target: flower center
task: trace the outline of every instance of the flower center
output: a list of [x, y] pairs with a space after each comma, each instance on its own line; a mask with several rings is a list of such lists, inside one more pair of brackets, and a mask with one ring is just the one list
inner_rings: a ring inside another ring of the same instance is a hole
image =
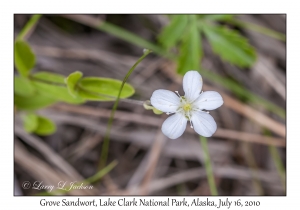
[[191, 104], [187, 103], [182, 106], [184, 107], [182, 107], [185, 112], [191, 111], [192, 107]]

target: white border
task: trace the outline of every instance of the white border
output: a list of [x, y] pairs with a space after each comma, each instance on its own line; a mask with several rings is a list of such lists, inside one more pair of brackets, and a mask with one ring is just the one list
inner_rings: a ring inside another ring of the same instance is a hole
[[[162, 13], [259, 13], [287, 13], [287, 66], [288, 70], [287, 75], [287, 159], [287, 197], [229, 197], [230, 200], [235, 200], [240, 198], [242, 201], [251, 200], [260, 201], [261, 205], [254, 209], [281, 209], [285, 207], [295, 209], [299, 208], [298, 205], [299, 180], [300, 175], [299, 164], [299, 122], [297, 117], [300, 101], [297, 101], [299, 96], [299, 66], [298, 62], [300, 45], [299, 44], [300, 36], [298, 31], [300, 18], [296, 1], [264, 1], [260, 0], [244, 1], [201, 1], [197, 0], [185, 1], [164, 1], [160, 0], [142, 1], [111, 1], [102, 1], [96, 0], [82, 1], [78, 4], [73, 0], [56, 0], [46, 1], [21, 0], [2, 2], [0, 7], [1, 11], [1, 16], [0, 20], [1, 28], [0, 38], [1, 44], [1, 80], [0, 93], [2, 101], [0, 110], [1, 122], [1, 156], [0, 161], [1, 171], [0, 192], [1, 196], [0, 206], [9, 207], [3, 209], [14, 209], [28, 207], [32, 209], [41, 209], [39, 201], [44, 197], [14, 197], [13, 192], [13, 101], [13, 77], [12, 73], [13, 59], [13, 14], [16, 13]], [[47, 200], [59, 200], [66, 198], [76, 201], [77, 197], [45, 197]], [[101, 197], [82, 197], [82, 200], [98, 199]], [[137, 207], [140, 209], [149, 209], [149, 207]], [[121, 207], [111, 207], [108, 209], [118, 209]], [[229, 209], [242, 209], [239, 207], [232, 207]], [[218, 200], [219, 198], [210, 197], [210, 199]], [[175, 208], [183, 208], [170, 206], [168, 209]], [[113, 199], [124, 198], [122, 197], [113, 197]], [[157, 197], [157, 199], [168, 198], [166, 197]], [[194, 197], [188, 197], [188, 201]], [[132, 209], [132, 207], [123, 207], [125, 208]], [[204, 200], [206, 197], [199, 197]], [[176, 198], [180, 201], [180, 196]], [[227, 197], [221, 197], [222, 200]], [[104, 206], [100, 209], [106, 209]], [[207, 209], [203, 207], [196, 208]], [[134, 197], [126, 197], [130, 199]]]

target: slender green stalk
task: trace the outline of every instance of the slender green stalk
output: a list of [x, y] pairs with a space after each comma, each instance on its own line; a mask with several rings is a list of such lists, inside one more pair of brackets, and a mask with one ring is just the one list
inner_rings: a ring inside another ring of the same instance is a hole
[[283, 34], [279, 32], [269, 29], [265, 27], [261, 26], [248, 22], [241, 21], [234, 19], [228, 19], [226, 21], [235, 25], [238, 26], [252, 30], [268, 36], [282, 41], [286, 41], [286, 36]]
[[[275, 146], [271, 145], [269, 145], [268, 148], [271, 155], [271, 157], [275, 164], [276, 169], [280, 177], [284, 190], [285, 192], [286, 188], [286, 172], [282, 161], [277, 148]], [[267, 136], [271, 136], [271, 134], [270, 130], [266, 129], [262, 132]]]
[[216, 187], [214, 178], [213, 173], [212, 166], [208, 149], [207, 142], [207, 138], [202, 136], [200, 136], [200, 141], [201, 143], [204, 156], [204, 161], [207, 177], [210, 189], [211, 195], [213, 195], [217, 196], [218, 194], [217, 188]]
[[252, 179], [254, 187], [257, 192], [258, 195], [263, 195], [264, 193], [263, 187], [262, 186], [260, 180], [257, 179], [257, 173], [258, 167], [256, 163], [255, 159], [253, 155], [252, 148], [251, 144], [248, 142], [244, 142], [245, 150], [246, 150], [245, 154], [246, 160], [248, 164], [249, 165], [253, 180]]
[[139, 36], [113, 24], [103, 21], [84, 15], [61, 15], [64, 17], [91, 27], [105, 32], [135, 45], [143, 48], [148, 49], [162, 56], [170, 58], [174, 57], [176, 55], [169, 54], [166, 50], [155, 44], [150, 42], [147, 40]]
[[116, 166], [118, 162], [116, 160], [112, 162], [104, 168], [91, 177], [88, 178], [84, 181], [89, 183], [93, 183], [97, 181], [98, 181], [107, 174]]
[[[82, 184], [80, 183], [87, 184], [85, 185], [91, 184], [97, 181], [98, 181], [107, 174], [116, 166], [118, 162], [116, 160], [112, 162], [104, 168], [96, 173], [96, 174], [78, 183]], [[69, 192], [72, 191], [70, 184], [69, 186], [63, 187], [67, 190], [59, 189], [52, 192], [44, 192], [36, 194], [36, 195], [40, 196], [45, 195], [51, 195], [64, 194]], [[73, 186], [77, 186], [76, 184]]]
[[131, 74], [138, 64], [151, 52], [150, 50], [146, 50], [143, 55], [138, 60], [130, 69], [123, 80], [122, 84], [119, 91], [118, 96], [113, 106], [108, 123], [108, 124], [104, 140], [102, 149], [100, 162], [99, 167], [101, 168], [105, 166], [107, 160], [109, 145], [109, 141], [110, 131], [111, 129], [114, 116], [116, 110], [119, 102], [121, 93], [124, 85]]
[[99, 25], [98, 25], [97, 29], [99, 29], [106, 32], [111, 34], [117, 37], [143, 48], [149, 49], [158, 54], [163, 56], [172, 57], [172, 55], [171, 55], [159, 46], [144, 39], [138, 36], [115, 25], [111, 24], [107, 22], [104, 22]]
[[283, 187], [284, 187], [284, 190], [286, 190], [286, 172], [283, 164], [279, 154], [278, 150], [275, 146], [271, 145], [268, 146], [268, 147], [272, 158], [274, 162], [278, 173], [279, 173]]
[[21, 31], [17, 37], [17, 39], [25, 39], [26, 37], [29, 33], [36, 25], [38, 21], [41, 17], [43, 15], [37, 14], [36, 14], [31, 17], [31, 18], [26, 24]]

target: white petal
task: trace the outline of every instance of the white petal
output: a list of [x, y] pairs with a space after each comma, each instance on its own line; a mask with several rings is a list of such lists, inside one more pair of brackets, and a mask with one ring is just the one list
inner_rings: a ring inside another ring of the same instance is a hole
[[154, 91], [150, 99], [152, 105], [157, 109], [164, 112], [175, 112], [178, 108], [180, 104], [180, 99], [175, 93], [168, 90], [164, 90], [160, 89], [155, 91]]
[[184, 75], [183, 82], [183, 88], [185, 93], [185, 97], [191, 102], [195, 100], [199, 95], [202, 89], [202, 87], [203, 83], [201, 75], [196, 71], [189, 71]]
[[164, 122], [162, 126], [162, 131], [165, 135], [171, 139], [175, 139], [181, 136], [185, 130], [186, 128], [187, 120], [185, 116], [183, 114], [177, 113], [167, 118]]
[[199, 112], [193, 112], [191, 119], [194, 129], [198, 134], [205, 137], [209, 137], [213, 135], [215, 132], [217, 128], [217, 125], [215, 121], [211, 115], [205, 112], [201, 112], [201, 111]]
[[218, 92], [212, 91], [207, 91], [200, 94], [200, 95], [194, 102], [193, 104], [198, 108], [202, 110], [202, 109], [209, 110], [213, 110], [219, 107], [223, 104], [223, 100], [221, 96]]

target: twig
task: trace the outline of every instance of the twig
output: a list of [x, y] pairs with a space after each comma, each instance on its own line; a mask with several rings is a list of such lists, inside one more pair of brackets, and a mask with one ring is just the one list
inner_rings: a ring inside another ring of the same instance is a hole
[[[32, 48], [35, 52], [38, 55], [56, 58], [65, 58], [79, 60], [89, 60], [98, 61], [110, 64], [114, 64], [118, 63], [121, 65], [125, 66], [129, 66], [130, 63], [135, 62], [138, 58], [131, 56], [127, 56], [121, 55], [114, 53], [109, 52], [98, 49], [96, 50], [92, 49], [74, 48], [70, 49], [66, 49], [55, 47], [45, 46], [35, 45], [31, 45]], [[140, 66], [144, 67], [145, 66], [142, 62]]]
[[[243, 141], [256, 143], [260, 144], [271, 145], [277, 146], [284, 147], [286, 143], [284, 139], [279, 138], [262, 136], [262, 135], [243, 132], [226, 129], [218, 128], [216, 134], [215, 132], [214, 137], [221, 137], [226, 139], [230, 139]], [[57, 104], [51, 107], [56, 110], [85, 115], [96, 117], [107, 118], [109, 117], [109, 110], [100, 108], [95, 108], [82, 105], [83, 106], [78, 106], [63, 104]], [[120, 120], [128, 122], [134, 122], [140, 124], [154, 126], [161, 126], [163, 121], [163, 120], [156, 117], [142, 115], [123, 111], [116, 111], [114, 116], [116, 120]], [[196, 133], [191, 129], [187, 128], [187, 131], [191, 133]]]
[[64, 17], [69, 19], [80, 23], [91, 27], [95, 29], [104, 31], [112, 35], [127, 41], [140, 47], [149, 49], [161, 55], [167, 56], [167, 54], [164, 49], [163, 49], [152, 43], [134, 34], [124, 29], [104, 21], [100, 21], [100, 20], [91, 16], [85, 15], [61, 15]]
[[284, 99], [284, 101], [286, 97], [285, 94], [286, 89], [285, 86], [276, 76], [271, 70], [271, 68], [276, 68], [275, 65], [272, 65], [271, 61], [259, 54], [258, 59], [253, 67], [253, 70], [257, 72], [259, 74], [264, 77], [265, 81]]
[[148, 164], [147, 164], [145, 176], [141, 184], [141, 190], [140, 194], [143, 195], [147, 195], [148, 193], [149, 185], [152, 178], [154, 174], [157, 163], [163, 147], [165, 143], [166, 139], [160, 129], [159, 130], [155, 138], [155, 140], [154, 144], [153, 144], [150, 152]]
[[34, 148], [38, 151], [47, 159], [58, 168], [69, 176], [74, 179], [79, 180], [83, 179], [83, 177], [67, 162], [57, 154], [38, 138], [31, 135], [26, 132], [21, 128], [17, 125], [15, 125], [15, 132], [17, 136], [18, 136], [25, 142]]
[[[27, 151], [26, 150], [19, 141], [20, 140], [15, 140], [14, 144], [15, 148], [15, 162], [19, 165], [24, 169], [37, 180], [43, 181], [45, 185], [53, 185], [54, 187], [58, 186], [58, 182], [64, 181], [71, 182], [78, 181], [78, 179], [74, 180], [74, 178], [70, 177], [69, 176], [62, 173], [58, 173], [54, 171], [52, 167], [45, 162], [39, 159]], [[66, 191], [66, 193], [73, 195], [93, 195], [98, 194], [98, 193], [97, 189], [79, 189], [81, 190], [76, 190]]]
[[[167, 188], [181, 183], [185, 183], [189, 181], [202, 179], [206, 177], [206, 171], [202, 168], [194, 168], [188, 170], [179, 172], [168, 176], [167, 177], [154, 180], [149, 184], [150, 187], [148, 193], [149, 195]], [[238, 180], [243, 180], [247, 181], [252, 179], [252, 177], [250, 169], [233, 165], [234, 166], [221, 166], [215, 167], [214, 173], [219, 177]], [[259, 170], [255, 175], [256, 178], [264, 182], [269, 184], [271, 188], [282, 191], [282, 186], [278, 184], [279, 180], [278, 178], [274, 176], [274, 171], [269, 171]], [[139, 186], [134, 186], [124, 191], [120, 191], [112, 193], [114, 195], [138, 195], [141, 189]]]
[[[169, 141], [168, 140], [167, 144], [163, 149], [162, 154], [167, 157], [175, 157], [184, 159], [189, 160], [199, 160], [199, 151], [201, 148], [197, 141], [191, 138], [188, 138], [183, 140]], [[140, 128], [137, 130], [136, 128], [134, 133], [133, 131], [127, 129], [125, 130], [119, 130], [113, 129], [111, 133], [111, 139], [116, 141], [125, 142], [129, 142], [137, 145], [142, 148], [147, 149], [152, 146], [153, 138], [156, 132], [149, 128], [145, 129]], [[66, 123], [72, 125], [80, 126], [87, 129], [95, 131], [100, 134], [105, 133], [106, 127], [105, 125], [100, 123], [96, 120], [88, 119], [87, 117], [83, 117], [68, 115], [63, 113], [59, 113], [46, 111], [40, 111], [40, 114], [47, 117], [58, 123]], [[215, 154], [211, 159], [220, 160], [220, 159], [224, 160], [224, 155], [232, 153], [232, 147], [229, 146], [227, 142], [217, 141], [219, 142], [212, 141], [207, 142], [211, 151]], [[189, 135], [188, 133], [183, 135]], [[143, 138], [140, 137], [143, 136]]]

